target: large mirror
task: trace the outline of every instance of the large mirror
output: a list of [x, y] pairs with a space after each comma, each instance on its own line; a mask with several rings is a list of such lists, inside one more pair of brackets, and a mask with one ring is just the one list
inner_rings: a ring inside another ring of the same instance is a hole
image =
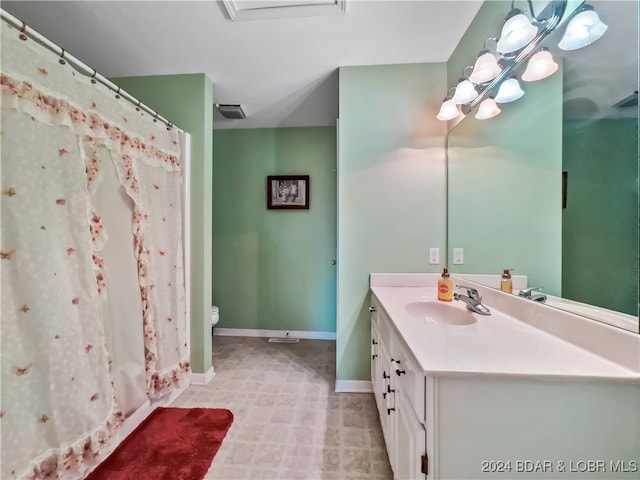
[[[557, 47], [563, 31], [554, 32], [544, 42], [561, 66], [552, 77], [531, 83], [521, 82], [526, 94], [516, 102], [501, 105], [501, 114], [489, 120], [476, 120], [472, 112], [450, 130], [448, 137], [448, 265], [453, 273], [500, 275], [504, 269], [513, 269], [513, 274], [527, 275], [529, 287], [541, 286], [550, 306], [561, 307], [638, 333], [638, 255], [638, 1], [589, 1], [608, 28], [604, 36], [584, 49], [564, 52]], [[477, 15], [486, 15], [472, 27], [477, 38], [497, 35], [512, 2], [486, 2]], [[464, 248], [463, 264], [454, 263], [453, 248]], [[468, 64], [472, 64], [483, 43], [480, 39], [475, 52], [467, 48]], [[490, 25], [485, 7], [501, 12]]]

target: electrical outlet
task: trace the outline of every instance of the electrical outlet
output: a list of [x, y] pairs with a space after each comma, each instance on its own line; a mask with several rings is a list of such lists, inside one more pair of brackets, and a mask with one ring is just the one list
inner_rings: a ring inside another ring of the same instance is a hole
[[464, 249], [462, 248], [453, 248], [453, 264], [459, 265], [464, 264]]
[[430, 248], [429, 251], [429, 264], [436, 265], [440, 264], [440, 255], [439, 248]]

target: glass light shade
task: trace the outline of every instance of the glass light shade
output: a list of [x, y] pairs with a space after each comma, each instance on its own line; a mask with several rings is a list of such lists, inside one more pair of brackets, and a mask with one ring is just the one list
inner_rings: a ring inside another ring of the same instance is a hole
[[473, 70], [469, 77], [469, 80], [474, 83], [479, 84], [488, 82], [496, 77], [501, 71], [501, 69], [494, 54], [488, 51], [484, 51], [477, 59], [474, 65]]
[[500, 53], [505, 54], [513, 52], [522, 48], [530, 42], [534, 38], [538, 31], [537, 27], [531, 24], [528, 18], [522, 13], [518, 13], [507, 20], [504, 25], [502, 30], [500, 39], [497, 43], [496, 50]]
[[524, 81], [530, 82], [540, 80], [549, 76], [556, 72], [558, 69], [558, 65], [554, 60], [551, 54], [548, 50], [541, 50], [531, 57], [528, 62], [527, 67], [521, 78]]
[[442, 104], [439, 112], [436, 117], [440, 120], [444, 121], [451, 120], [457, 117], [461, 113], [457, 106], [449, 96]]
[[518, 80], [514, 77], [508, 79], [502, 83], [494, 100], [499, 103], [508, 103], [516, 100], [522, 97], [525, 92], [521, 89]]
[[463, 79], [457, 84], [455, 91], [452, 101], [456, 104], [465, 104], [470, 102], [476, 98], [478, 94], [472, 82], [467, 79]]
[[497, 105], [495, 100], [491, 98], [487, 98], [482, 102], [480, 104], [477, 112], [475, 118], [480, 120], [489, 119], [494, 117], [498, 115], [501, 111]]
[[600, 19], [595, 11], [589, 9], [581, 12], [571, 19], [560, 42], [559, 41], [558, 47], [564, 50], [573, 50], [581, 48], [594, 42], [602, 36], [606, 31], [608, 27]]

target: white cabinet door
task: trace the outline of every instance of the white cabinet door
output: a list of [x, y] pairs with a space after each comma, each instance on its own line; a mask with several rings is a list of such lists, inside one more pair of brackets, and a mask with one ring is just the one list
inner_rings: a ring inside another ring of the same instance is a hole
[[426, 436], [424, 427], [418, 420], [414, 412], [403, 391], [400, 388], [396, 393], [395, 397], [396, 409], [393, 413], [395, 418], [395, 444], [394, 449], [395, 459], [393, 468], [395, 480], [423, 480], [427, 477], [422, 471], [422, 467], [423, 457], [426, 452]]

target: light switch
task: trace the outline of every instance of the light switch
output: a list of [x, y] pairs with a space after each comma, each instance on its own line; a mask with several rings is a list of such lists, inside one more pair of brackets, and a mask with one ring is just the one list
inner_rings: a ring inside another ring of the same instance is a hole
[[464, 249], [462, 248], [453, 248], [453, 264], [459, 265], [464, 264]]

